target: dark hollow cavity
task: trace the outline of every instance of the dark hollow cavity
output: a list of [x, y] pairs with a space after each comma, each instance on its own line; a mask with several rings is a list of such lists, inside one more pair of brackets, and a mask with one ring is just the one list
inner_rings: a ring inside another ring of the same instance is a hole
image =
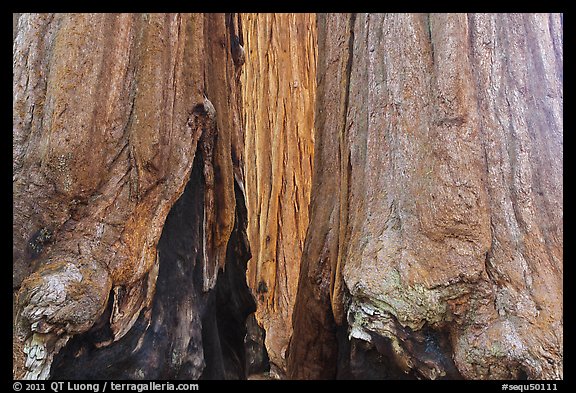
[[245, 272], [250, 253], [245, 231], [247, 220], [244, 197], [239, 188], [235, 183], [236, 205], [235, 225], [227, 247], [225, 270], [220, 270], [215, 288], [206, 293], [202, 291], [203, 239], [202, 223], [204, 212], [204, 184], [201, 153], [197, 151], [190, 178], [182, 195], [168, 214], [158, 246], [159, 270], [155, 293], [151, 309], [144, 309], [129, 332], [118, 341], [107, 346], [100, 346], [103, 338], [110, 338], [109, 318], [112, 301], [100, 321], [89, 332], [73, 337], [55, 358], [52, 366], [51, 379], [243, 379], [247, 378], [245, 340], [246, 332], [246, 318], [255, 311], [255, 302], [246, 283]]

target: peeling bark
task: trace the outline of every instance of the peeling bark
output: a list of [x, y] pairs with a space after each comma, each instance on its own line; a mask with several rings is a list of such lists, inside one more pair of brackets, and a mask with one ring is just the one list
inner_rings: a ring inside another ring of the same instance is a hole
[[355, 343], [364, 342], [364, 354], [374, 349], [387, 358], [404, 375], [421, 378], [562, 378], [562, 313], [562, 189], [562, 23], [559, 15], [535, 14], [511, 15], [415, 14], [387, 15], [335, 15], [318, 16], [318, 91], [316, 116], [315, 159], [309, 227], [304, 250], [288, 366], [291, 378], [335, 378], [346, 363], [351, 376], [361, 376], [369, 365], [353, 359], [337, 364], [338, 330], [344, 328]]

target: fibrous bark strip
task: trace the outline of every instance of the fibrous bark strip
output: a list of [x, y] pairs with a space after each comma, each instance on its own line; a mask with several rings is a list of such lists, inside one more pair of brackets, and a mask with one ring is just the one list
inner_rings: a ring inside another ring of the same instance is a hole
[[291, 334], [292, 314], [296, 293], [302, 251], [307, 228], [313, 154], [314, 100], [316, 92], [316, 19], [314, 14], [242, 14], [242, 25], [245, 33], [244, 46], [248, 58], [242, 75], [243, 85], [242, 103], [245, 119], [245, 166], [249, 223], [248, 233], [253, 255], [248, 267], [247, 279], [258, 304], [256, 318], [266, 332], [266, 347], [273, 371], [280, 376], [285, 375], [287, 350]]

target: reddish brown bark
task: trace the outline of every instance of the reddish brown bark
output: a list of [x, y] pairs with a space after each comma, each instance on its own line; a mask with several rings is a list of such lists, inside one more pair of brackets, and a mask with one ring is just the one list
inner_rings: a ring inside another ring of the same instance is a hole
[[[132, 338], [141, 328], [164, 320], [164, 312], [177, 304], [176, 298], [188, 295], [174, 312], [175, 328], [166, 334], [175, 341], [166, 343], [153, 335], [140, 331], [144, 341], [165, 344], [177, 355], [158, 369], [154, 359], [136, 369], [123, 371], [134, 377], [199, 377], [204, 368], [200, 320], [188, 320], [192, 313], [202, 314], [210, 302], [226, 288], [215, 289], [218, 273], [228, 259], [246, 261], [245, 223], [243, 188], [243, 142], [240, 111], [238, 71], [232, 60], [230, 18], [222, 14], [24, 14], [20, 17], [14, 47], [14, 289], [16, 294], [14, 377], [47, 378], [53, 357], [69, 338], [95, 329], [108, 338], [88, 344], [99, 347], [113, 346], [130, 331]], [[157, 247], [169, 212], [183, 192], [189, 180], [196, 188], [176, 210], [199, 213], [180, 225], [189, 226], [191, 250], [175, 257], [168, 248], [159, 257]], [[169, 264], [199, 266], [186, 271], [190, 288], [175, 294], [163, 289], [154, 297], [158, 274], [163, 285], [177, 285], [178, 279], [168, 283], [162, 278], [171, 268]], [[102, 363], [97, 363], [76, 372], [96, 374]], [[194, 276], [201, 281], [199, 290], [191, 281]], [[239, 243], [229, 250], [229, 241]], [[178, 330], [191, 323], [189, 330]]]
[[[319, 16], [318, 90], [316, 117], [315, 159], [309, 227], [303, 257], [288, 367], [292, 378], [333, 378], [344, 369], [334, 354], [350, 357], [349, 376], [379, 378], [410, 376], [424, 378], [562, 378], [562, 239], [562, 16], [535, 14], [512, 15], [454, 14], [334, 15]], [[335, 320], [346, 332], [353, 345], [337, 345]], [[379, 366], [368, 364], [373, 352], [385, 355]]]
[[258, 304], [256, 318], [266, 331], [266, 347], [273, 372], [283, 375], [286, 369], [287, 348], [291, 334], [292, 314], [300, 269], [300, 262], [308, 221], [313, 149], [313, 117], [316, 82], [316, 23], [314, 14], [242, 14], [247, 60], [243, 74], [243, 109], [245, 114], [246, 140], [246, 177], [249, 221], [248, 231], [253, 257], [249, 263], [247, 279]]
[[391, 378], [547, 379], [563, 377], [563, 118], [563, 17], [553, 14], [47, 14], [14, 14], [13, 183], [14, 378], [246, 379], [246, 317], [258, 308], [250, 326], [255, 353], [265, 359], [254, 321], [266, 330], [265, 346], [275, 371], [292, 379]]

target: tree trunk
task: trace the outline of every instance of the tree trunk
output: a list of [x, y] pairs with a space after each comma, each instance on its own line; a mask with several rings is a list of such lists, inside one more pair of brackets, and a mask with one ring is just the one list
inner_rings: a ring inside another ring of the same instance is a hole
[[542, 14], [506, 15], [423, 14], [375, 15], [319, 15], [318, 20], [318, 75], [314, 171], [309, 226], [303, 256], [288, 363], [290, 378], [562, 378], [563, 336], [562, 302], [563, 242], [562, 16]]
[[308, 223], [308, 207], [310, 194], [313, 148], [313, 135], [316, 59], [316, 23], [314, 14], [242, 14], [246, 50], [249, 59], [243, 77], [243, 108], [245, 115], [246, 188], [249, 220], [248, 233], [253, 256], [248, 266], [247, 279], [257, 302], [256, 318], [265, 330], [266, 347], [273, 373], [284, 376], [286, 368], [286, 352], [291, 334], [293, 305], [295, 300], [302, 251]]
[[16, 378], [193, 378], [245, 378], [243, 345], [246, 317], [256, 307], [245, 281], [246, 263], [250, 256], [246, 235], [247, 214], [245, 206], [239, 72], [232, 56], [232, 44], [238, 32], [231, 15], [217, 14], [80, 14], [21, 15], [14, 45], [14, 183], [14, 288], [15, 292], [14, 374]]

